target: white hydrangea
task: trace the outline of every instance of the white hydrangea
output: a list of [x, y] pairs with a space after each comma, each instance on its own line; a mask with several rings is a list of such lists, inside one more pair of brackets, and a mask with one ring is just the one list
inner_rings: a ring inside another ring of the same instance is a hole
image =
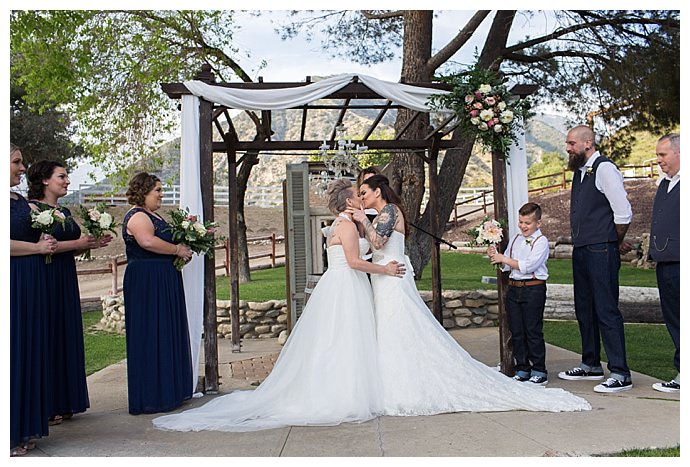
[[99, 224], [102, 229], [108, 229], [112, 226], [113, 219], [111, 215], [107, 213], [101, 213], [99, 221], [98, 219]]

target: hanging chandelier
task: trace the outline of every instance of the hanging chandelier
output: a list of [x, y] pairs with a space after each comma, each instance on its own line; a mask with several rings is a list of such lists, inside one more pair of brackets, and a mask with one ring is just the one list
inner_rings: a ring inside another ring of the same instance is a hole
[[332, 151], [325, 139], [319, 149], [319, 156], [327, 169], [321, 172], [318, 177], [312, 177], [312, 181], [316, 183], [316, 190], [317, 194], [324, 196], [330, 182], [348, 175], [356, 177], [360, 170], [359, 163], [359, 155], [368, 150], [368, 146], [352, 144], [351, 139], [346, 139], [345, 134], [346, 128], [341, 124], [336, 126], [337, 140], [335, 146]]

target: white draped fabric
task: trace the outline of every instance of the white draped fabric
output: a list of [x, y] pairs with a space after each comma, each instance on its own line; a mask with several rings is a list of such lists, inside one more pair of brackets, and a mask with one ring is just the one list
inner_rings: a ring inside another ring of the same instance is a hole
[[506, 163], [507, 198], [508, 222], [509, 234], [511, 238], [518, 232], [518, 211], [522, 205], [528, 202], [528, 183], [527, 158], [525, 147], [525, 136], [521, 128], [517, 131], [520, 136], [517, 143], [512, 145], [509, 151]]
[[423, 111], [429, 111], [428, 98], [434, 94], [444, 94], [448, 92], [440, 90], [384, 81], [369, 76], [358, 74], [342, 74], [299, 87], [279, 89], [234, 89], [211, 85], [198, 81], [188, 81], [183, 84], [192, 94], [210, 101], [235, 109], [248, 110], [275, 110], [286, 109], [307, 104], [336, 92], [350, 82], [356, 75], [362, 83], [384, 98], [391, 100], [394, 104], [398, 104], [414, 110]]
[[[188, 208], [190, 213], [198, 215], [203, 222], [203, 209], [200, 184], [200, 155], [199, 132], [199, 100], [196, 96], [184, 95], [182, 99], [182, 130], [180, 146], [180, 209]], [[187, 312], [192, 360], [192, 390], [195, 390], [198, 377], [199, 361], [203, 325], [204, 259], [197, 255], [193, 255], [193, 259], [183, 269], [183, 280]]]

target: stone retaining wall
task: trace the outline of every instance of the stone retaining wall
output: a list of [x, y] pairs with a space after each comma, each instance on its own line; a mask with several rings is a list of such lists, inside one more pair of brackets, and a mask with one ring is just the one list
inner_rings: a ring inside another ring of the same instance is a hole
[[[443, 325], [446, 329], [475, 327], [496, 326], [498, 317], [497, 291], [443, 291], [444, 306], [442, 310], [443, 318]], [[269, 338], [285, 338], [287, 327], [287, 300], [272, 300], [264, 302], [251, 302], [240, 300], [240, 334], [242, 339]], [[124, 314], [125, 310], [121, 294], [113, 296], [106, 296], [102, 298], [103, 316], [100, 322], [100, 328], [113, 332], [124, 334], [125, 330]], [[216, 300], [218, 337], [231, 338], [230, 300]], [[427, 305], [431, 308], [432, 292], [421, 291], [420, 294]]]

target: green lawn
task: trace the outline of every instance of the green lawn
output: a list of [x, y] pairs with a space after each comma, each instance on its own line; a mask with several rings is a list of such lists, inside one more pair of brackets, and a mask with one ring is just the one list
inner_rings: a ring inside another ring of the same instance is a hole
[[126, 350], [125, 337], [119, 335], [106, 332], [90, 330], [90, 327], [95, 324], [102, 318], [102, 311], [90, 311], [82, 314], [84, 333], [84, 341], [86, 365], [86, 374], [90, 375], [110, 365], [118, 362], [126, 358]]
[[[495, 285], [481, 283], [481, 276], [490, 276], [495, 277], [495, 270], [486, 257], [475, 254], [466, 254], [444, 251], [441, 255], [441, 268], [442, 286], [444, 290], [462, 290], [495, 289]], [[265, 301], [273, 299], [285, 299], [285, 267], [274, 268], [252, 272], [252, 279], [250, 283], [240, 285], [240, 299], [254, 301]], [[627, 264], [623, 264], [620, 273], [620, 286], [627, 286], [657, 287], [655, 271], [634, 268]], [[548, 282], [556, 284], [572, 284], [572, 269], [571, 260], [563, 259], [549, 259], [548, 264], [550, 277]], [[229, 299], [229, 279], [225, 277], [219, 277], [217, 281], [217, 295], [219, 299]], [[417, 283], [418, 290], [431, 290], [431, 268], [429, 264], [424, 270], [421, 278]]]

